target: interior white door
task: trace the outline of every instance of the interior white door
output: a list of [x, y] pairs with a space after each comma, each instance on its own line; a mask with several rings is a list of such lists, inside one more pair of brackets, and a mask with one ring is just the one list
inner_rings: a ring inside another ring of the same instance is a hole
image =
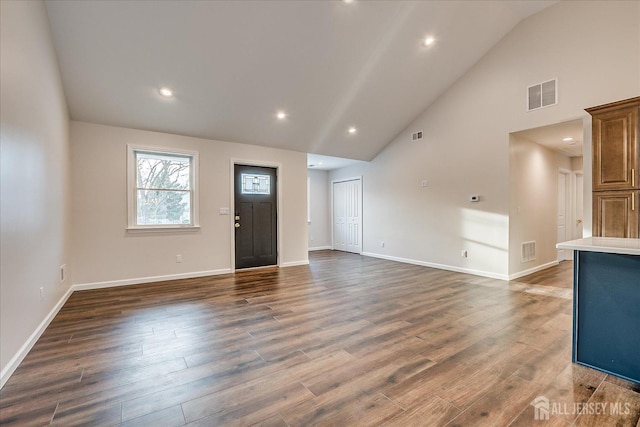
[[573, 238], [578, 239], [583, 237], [583, 228], [584, 206], [584, 175], [581, 173], [577, 173], [575, 183], [575, 228]]
[[[566, 207], [567, 203], [567, 187], [569, 176], [561, 171], [558, 175], [557, 222], [557, 243], [563, 242], [569, 240], [567, 237], [567, 211]], [[568, 259], [564, 250], [558, 248], [557, 253], [557, 260], [560, 262]]]
[[334, 231], [333, 246], [335, 250], [347, 251], [346, 250], [346, 189], [342, 182], [333, 183], [333, 213]]
[[362, 215], [361, 208], [362, 204], [361, 179], [357, 179], [348, 181], [336, 182], [333, 185], [333, 204], [334, 240], [333, 245], [334, 249], [350, 252], [361, 253], [362, 249]]

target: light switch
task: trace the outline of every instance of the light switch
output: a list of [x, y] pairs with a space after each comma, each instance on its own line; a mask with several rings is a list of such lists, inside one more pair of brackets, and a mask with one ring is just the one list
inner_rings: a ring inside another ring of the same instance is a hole
[[223, 208], [220, 208], [219, 211], [220, 215], [229, 215], [229, 208], [225, 208], [227, 207]]

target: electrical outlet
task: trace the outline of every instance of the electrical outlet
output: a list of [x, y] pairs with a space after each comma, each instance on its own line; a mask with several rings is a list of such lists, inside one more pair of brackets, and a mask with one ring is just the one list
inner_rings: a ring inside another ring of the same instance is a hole
[[422, 180], [421, 183], [421, 187], [425, 188], [429, 186], [429, 182], [426, 180]]
[[39, 289], [40, 301], [43, 301], [44, 299], [44, 287], [40, 287]]
[[462, 250], [461, 253], [461, 257], [466, 258], [468, 257], [468, 253], [467, 250]]
[[181, 254], [177, 254], [176, 257], [176, 263], [182, 263], [182, 256]]
[[62, 283], [65, 281], [66, 277], [66, 264], [64, 264], [60, 266], [60, 274], [59, 279], [60, 277], [60, 283]]

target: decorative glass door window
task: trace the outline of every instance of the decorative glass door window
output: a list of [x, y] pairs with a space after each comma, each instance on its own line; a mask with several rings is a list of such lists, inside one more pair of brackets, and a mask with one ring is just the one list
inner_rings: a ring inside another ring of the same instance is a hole
[[267, 195], [270, 194], [270, 175], [246, 174], [241, 174], [242, 186], [242, 194], [263, 194]]

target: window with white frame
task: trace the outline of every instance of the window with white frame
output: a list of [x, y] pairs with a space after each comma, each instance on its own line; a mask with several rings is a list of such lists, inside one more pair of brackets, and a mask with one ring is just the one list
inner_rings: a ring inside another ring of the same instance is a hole
[[130, 228], [155, 228], [198, 227], [197, 194], [197, 152], [167, 151], [157, 149], [128, 146], [128, 152], [129, 198], [128, 202], [129, 218], [128, 224]]

